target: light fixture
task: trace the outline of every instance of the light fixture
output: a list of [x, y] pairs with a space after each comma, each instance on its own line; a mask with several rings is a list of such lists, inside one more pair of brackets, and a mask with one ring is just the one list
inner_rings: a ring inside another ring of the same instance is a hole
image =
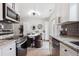
[[33, 16], [40, 16], [40, 14], [38, 10], [30, 10], [28, 13], [28, 15]]

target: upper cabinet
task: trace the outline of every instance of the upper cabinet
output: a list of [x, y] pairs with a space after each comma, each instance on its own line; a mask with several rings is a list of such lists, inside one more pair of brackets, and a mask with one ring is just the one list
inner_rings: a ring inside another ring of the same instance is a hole
[[15, 3], [0, 3], [0, 21], [4, 21], [12, 23], [18, 23], [20, 21], [20, 17], [18, 13], [15, 9]]
[[19, 12], [19, 8], [18, 3], [15, 3], [15, 10], [19, 15], [20, 13]]
[[71, 21], [79, 21], [78, 18], [79, 18], [78, 14], [79, 16], [79, 4], [77, 3], [74, 3], [70, 4], [70, 8], [69, 12], [70, 10], [69, 19]]
[[60, 5], [60, 12], [59, 10], [60, 14], [59, 12], [60, 16], [59, 14], [60, 19], [60, 23], [63, 24], [68, 24], [74, 22], [78, 22], [79, 20], [78, 21], [79, 15], [78, 17], [79, 13], [79, 4], [77, 3], [72, 3], [68, 4], [66, 3], [62, 5], [60, 3], [61, 7]]
[[3, 14], [2, 10], [3, 10], [2, 8], [2, 4], [0, 2], [0, 21], [4, 20], [3, 19]]
[[56, 11], [57, 9], [57, 14], [56, 12], [58, 20], [57, 21], [59, 24], [64, 22], [68, 21], [69, 17], [69, 4], [67, 3], [58, 3], [56, 9], [57, 7]]

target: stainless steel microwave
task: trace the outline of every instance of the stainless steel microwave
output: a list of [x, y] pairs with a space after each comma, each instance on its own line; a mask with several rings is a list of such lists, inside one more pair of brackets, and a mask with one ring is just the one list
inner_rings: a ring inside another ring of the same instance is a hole
[[20, 18], [20, 16], [16, 13], [14, 9], [6, 3], [3, 3], [3, 19], [6, 20], [12, 21], [15, 22], [19, 22]]

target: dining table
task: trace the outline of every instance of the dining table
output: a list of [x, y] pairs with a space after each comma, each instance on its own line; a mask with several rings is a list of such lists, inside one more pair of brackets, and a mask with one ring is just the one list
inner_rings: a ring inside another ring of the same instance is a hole
[[42, 33], [31, 33], [27, 35], [28, 37], [33, 39], [32, 47], [36, 46], [35, 45], [35, 40], [36, 36], [40, 35]]

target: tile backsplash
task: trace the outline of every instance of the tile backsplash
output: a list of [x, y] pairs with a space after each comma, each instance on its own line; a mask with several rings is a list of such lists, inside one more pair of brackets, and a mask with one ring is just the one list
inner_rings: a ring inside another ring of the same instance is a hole
[[[12, 24], [4, 23], [0, 23], [3, 27], [3, 29], [13, 29], [13, 25]], [[1, 30], [1, 25], [0, 28]]]
[[67, 35], [72, 36], [79, 36], [79, 22], [77, 22], [75, 23], [65, 24], [61, 26], [63, 29], [67, 29]]

